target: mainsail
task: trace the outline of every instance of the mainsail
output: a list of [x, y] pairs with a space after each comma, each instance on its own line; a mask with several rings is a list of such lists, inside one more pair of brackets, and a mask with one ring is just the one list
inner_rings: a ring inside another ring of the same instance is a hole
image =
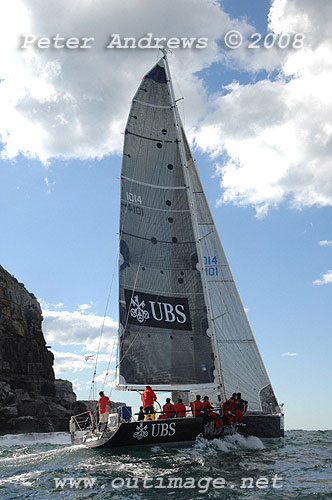
[[163, 57], [144, 78], [132, 102], [128, 121], [126, 126], [121, 181], [120, 248], [119, 297], [120, 306], [119, 371], [118, 387], [132, 389], [152, 385], [156, 389], [182, 390], [199, 387], [215, 387], [215, 359], [211, 338], [208, 334], [208, 321], [201, 274], [197, 267], [198, 259], [189, 198], [189, 189], [185, 179], [181, 156], [179, 135], [175, 117], [175, 109]]
[[125, 135], [121, 182], [120, 249], [119, 293], [120, 309], [118, 388], [133, 389], [153, 385], [154, 389], [173, 390], [218, 389], [224, 397], [240, 391], [249, 402], [250, 410], [268, 413], [278, 411], [278, 405], [239, 297], [200, 182], [197, 170], [188, 145], [176, 105], [166, 54], [143, 79], [132, 102]]

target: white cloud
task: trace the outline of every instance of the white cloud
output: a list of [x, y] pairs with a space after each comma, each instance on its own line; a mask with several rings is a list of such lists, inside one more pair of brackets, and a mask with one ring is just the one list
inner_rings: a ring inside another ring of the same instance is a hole
[[106, 384], [107, 386], [111, 386], [108, 384], [113, 384], [114, 381], [115, 371], [114, 369], [108, 369], [110, 370], [105, 370], [99, 375], [95, 377], [95, 381], [98, 382], [102, 382]]
[[82, 304], [81, 306], [80, 304], [78, 308], [80, 312], [83, 312], [87, 310], [92, 308], [92, 305], [88, 304]]
[[91, 367], [87, 365], [84, 359], [84, 356], [68, 352], [60, 352], [52, 350], [52, 352], [54, 355], [54, 366], [55, 376], [57, 377], [63, 373], [68, 372], [72, 372], [76, 373], [77, 371], [81, 371], [87, 368], [91, 369]]
[[321, 240], [323, 241], [319, 241], [319, 245], [322, 246], [332, 246], [332, 240]]
[[81, 384], [80, 380], [78, 379], [74, 379], [71, 381], [73, 385], [73, 388], [74, 392], [81, 391], [83, 390]]
[[290, 352], [286, 352], [284, 353], [280, 356], [287, 357], [293, 357], [297, 356], [297, 353]]
[[328, 273], [323, 274], [321, 279], [313, 281], [313, 284], [316, 285], [324, 285], [330, 283], [332, 283], [332, 270], [330, 270], [326, 272]]
[[52, 344], [57, 343], [62, 345], [79, 344], [85, 345], [83, 349], [86, 352], [97, 352], [100, 338], [101, 330], [104, 322], [104, 327], [100, 345], [100, 352], [105, 351], [110, 352], [116, 340], [118, 324], [108, 316], [106, 318], [92, 314], [83, 313], [79, 311], [70, 312], [68, 311], [54, 311], [43, 308], [43, 330], [48, 344]]
[[[215, 0], [170, 0], [165, 8], [164, 0], [132, 0], [129, 4], [104, 0], [89, 2], [59, 0], [48, 5], [46, 14], [44, 3], [39, 0], [12, 0], [0, 13], [0, 46], [2, 62], [1, 68], [0, 103], [1, 107], [0, 130], [5, 147], [2, 153], [3, 157], [12, 158], [22, 151], [26, 156], [37, 157], [46, 162], [51, 157], [77, 157], [81, 158], [100, 157], [120, 150], [123, 138], [119, 133], [124, 129], [129, 103], [143, 74], [151, 67], [151, 63], [157, 58], [157, 50], [130, 50], [106, 49], [111, 33], [140, 38], [146, 33], [153, 32], [153, 36], [199, 37], [204, 36], [209, 38], [208, 48], [201, 50], [178, 50], [174, 62], [174, 71], [181, 80], [181, 87], [188, 101], [195, 102], [190, 115], [197, 120], [205, 111], [205, 92], [201, 81], [193, 73], [222, 58], [215, 40], [232, 27], [248, 31], [248, 25], [243, 21], [232, 21]], [[19, 49], [21, 36], [28, 33], [41, 37], [52, 37], [57, 33], [66, 38], [74, 36], [96, 38], [91, 49]]]
[[332, 74], [331, 1], [320, 0], [319, 7], [302, 0], [274, 0], [270, 12], [270, 29], [278, 33], [289, 31], [303, 32], [306, 37], [304, 48], [280, 54], [281, 69], [275, 81], [265, 80], [249, 85], [232, 85], [225, 95], [214, 96], [214, 110], [203, 122], [196, 132], [196, 143], [200, 148], [216, 157], [224, 153], [223, 163], [216, 165], [223, 193], [220, 202], [231, 202], [240, 205], [254, 205], [258, 215], [265, 215], [269, 208], [287, 200], [295, 208], [307, 206], [332, 206], [332, 95], [330, 89]]
[[[62, 373], [71, 372], [80, 372], [87, 369], [91, 372], [91, 363], [85, 362], [85, 354], [78, 354], [70, 352], [62, 352], [51, 349], [54, 356], [54, 369], [56, 377], [60, 376]], [[105, 354], [100, 354], [98, 360], [100, 362], [109, 362], [109, 355]]]
[[[151, 66], [151, 60], [157, 57], [156, 51], [104, 49], [110, 34], [115, 33], [139, 38], [144, 34], [152, 31], [155, 36], [209, 37], [208, 49], [201, 50], [178, 50], [175, 57], [171, 57], [172, 72], [181, 84], [181, 96], [186, 96], [186, 128], [198, 147], [218, 159], [217, 171], [222, 189], [220, 201], [255, 207], [258, 215], [264, 216], [270, 208], [286, 201], [295, 207], [332, 205], [332, 95], [329, 88], [332, 77], [332, 3], [328, 0], [273, 0], [269, 15], [269, 29], [277, 34], [290, 31], [305, 33], [304, 49], [294, 50], [248, 50], [222, 51], [217, 44], [228, 29], [238, 29], [245, 37], [256, 30], [243, 20], [232, 20], [223, 11], [219, 3], [211, 0], [170, 0], [167, 10], [162, 0], [133, 0], [129, 5], [99, 0], [97, 9], [95, 3], [59, 0], [48, 5], [47, 17], [42, 1], [12, 0], [0, 15], [0, 55], [2, 61], [0, 91], [0, 134], [4, 143], [3, 157], [14, 158], [19, 152], [46, 162], [52, 157], [101, 157], [121, 150], [122, 136], [130, 99], [136, 90], [139, 79]], [[203, 83], [195, 73], [210, 66], [216, 61], [252, 73], [261, 69], [278, 71], [278, 76], [245, 86], [235, 82], [208, 99]], [[64, 36], [95, 36], [92, 50], [18, 50], [18, 37], [24, 33], [50, 37], [59, 32]]]

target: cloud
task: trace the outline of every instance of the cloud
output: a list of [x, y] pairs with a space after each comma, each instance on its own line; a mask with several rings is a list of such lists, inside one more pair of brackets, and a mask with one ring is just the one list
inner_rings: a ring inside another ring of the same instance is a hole
[[269, 16], [269, 28], [276, 33], [291, 31], [304, 33], [305, 41], [303, 49], [289, 51], [280, 55], [280, 69], [276, 78], [262, 80], [254, 84], [242, 85], [235, 82], [220, 94], [214, 96], [212, 106], [213, 110], [197, 129], [195, 139], [198, 147], [216, 158], [221, 157], [216, 166], [216, 173], [219, 177], [222, 191], [219, 203], [231, 202], [240, 206], [255, 206], [258, 216], [264, 216], [271, 207], [276, 207], [286, 200], [291, 206], [299, 209], [306, 206], [332, 206], [332, 96], [330, 90], [332, 75], [331, 3], [327, 0], [319, 0], [319, 7], [302, 0], [273, 0]]
[[[56, 377], [57, 377], [64, 373], [69, 372], [80, 372], [87, 369], [91, 372], [91, 363], [85, 361], [85, 354], [78, 354], [70, 352], [62, 352], [51, 349], [54, 356], [54, 369]], [[98, 362], [109, 362], [109, 355], [105, 354], [100, 354], [98, 358]]]
[[321, 240], [323, 241], [319, 241], [319, 245], [322, 246], [332, 246], [332, 240]]
[[74, 379], [71, 381], [73, 385], [73, 388], [74, 392], [81, 391], [83, 390], [81, 384], [80, 380], [78, 379]]
[[[219, 42], [228, 29], [238, 29], [245, 37], [255, 31], [245, 20], [230, 19], [218, 2], [211, 0], [170, 0], [167, 10], [161, 0], [131, 0], [130, 5], [100, 0], [96, 3], [60, 0], [49, 5], [47, 17], [42, 0], [12, 0], [0, 17], [0, 55], [2, 61], [0, 91], [0, 135], [3, 143], [2, 158], [13, 158], [20, 153], [47, 162], [53, 157], [98, 158], [121, 151], [123, 136], [119, 135], [124, 128], [130, 101], [143, 74], [151, 67], [151, 60], [157, 57], [156, 51], [104, 49], [112, 32], [139, 38], [152, 31], [154, 36], [209, 37], [208, 48], [203, 50], [177, 50], [175, 56], [171, 58], [172, 72], [181, 83], [181, 96], [186, 96], [186, 127], [196, 146], [216, 159], [216, 175], [219, 179], [222, 192], [219, 202], [255, 207], [258, 216], [264, 216], [270, 208], [285, 202], [298, 209], [308, 206], [332, 206], [332, 95], [329, 88], [332, 77], [332, 3], [328, 0], [273, 0], [269, 14], [269, 29], [278, 35], [285, 32], [303, 33], [305, 37], [303, 48], [290, 50], [269, 49], [250, 50], [244, 47], [234, 51], [223, 51]], [[235, 81], [209, 97], [204, 84], [202, 71], [216, 62], [249, 74], [265, 69], [269, 75], [258, 82], [245, 85]], [[61, 36], [94, 36], [93, 48], [87, 50], [53, 49], [18, 49], [19, 36], [25, 33], [51, 37], [60, 31]]]
[[54, 355], [54, 369], [56, 377], [57, 377], [63, 373], [68, 372], [72, 372], [77, 373], [75, 372], [81, 371], [87, 368], [91, 369], [90, 365], [87, 365], [84, 359], [84, 356], [68, 352], [60, 352], [52, 350], [52, 352]]
[[332, 283], [332, 270], [330, 270], [326, 272], [328, 273], [323, 274], [321, 279], [313, 281], [313, 284], [316, 285], [324, 285], [330, 283]]
[[85, 312], [83, 311], [85, 311], [92, 308], [92, 305], [88, 304], [81, 304], [83, 305], [79, 305], [78, 310], [83, 313]]
[[[206, 110], [203, 82], [194, 73], [222, 58], [216, 42], [229, 28], [249, 29], [245, 21], [231, 20], [218, 3], [212, 0], [170, 0], [166, 9], [163, 0], [133, 0], [129, 3], [101, 0], [90, 2], [59, 0], [48, 5], [47, 16], [43, 0], [12, 0], [0, 13], [0, 46], [1, 66], [0, 103], [1, 107], [0, 132], [4, 146], [2, 157], [13, 158], [20, 152], [29, 157], [36, 157], [45, 162], [52, 157], [100, 158], [105, 155], [120, 151], [123, 138], [120, 133], [124, 128], [130, 101], [138, 85], [140, 78], [151, 66], [157, 55], [157, 50], [134, 50], [106, 49], [112, 33], [139, 38], [152, 31], [154, 36], [177, 37], [209, 37], [208, 48], [201, 50], [178, 50], [174, 62], [174, 71], [181, 79], [181, 87], [188, 100], [195, 104], [190, 114], [196, 121]], [[91, 49], [20, 49], [22, 36], [29, 33], [39, 37], [53, 37], [57, 33], [66, 39], [73, 36], [95, 38]]]
[[285, 357], [293, 357], [297, 356], [297, 353], [287, 352], [284, 353], [280, 356]]
[[[113, 320], [109, 317], [106, 318], [92, 314], [83, 313], [79, 311], [70, 312], [66, 311], [48, 310], [43, 307], [43, 330], [48, 344], [52, 344], [69, 345], [73, 344], [84, 345], [83, 351], [88, 352], [97, 352], [99, 345], [101, 351], [106, 351], [110, 352], [116, 342], [118, 323]], [[104, 327], [100, 345], [99, 344], [100, 336], [103, 323]]]
[[95, 377], [95, 381], [97, 382], [101, 382], [105, 383], [108, 387], [111, 387], [112, 386], [114, 382], [115, 370], [113, 369], [108, 369], [110, 370], [105, 370], [99, 375]]

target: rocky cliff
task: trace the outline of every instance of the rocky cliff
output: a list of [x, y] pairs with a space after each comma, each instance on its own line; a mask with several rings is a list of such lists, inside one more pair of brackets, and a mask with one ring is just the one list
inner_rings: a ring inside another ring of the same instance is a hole
[[68, 430], [68, 420], [71, 414], [85, 411], [85, 405], [77, 403], [70, 382], [61, 380], [55, 383], [53, 367], [53, 354], [48, 350], [42, 331], [42, 316], [40, 306], [34, 295], [28, 292], [22, 283], [20, 283], [0, 265], [0, 433], [11, 432], [42, 432]]

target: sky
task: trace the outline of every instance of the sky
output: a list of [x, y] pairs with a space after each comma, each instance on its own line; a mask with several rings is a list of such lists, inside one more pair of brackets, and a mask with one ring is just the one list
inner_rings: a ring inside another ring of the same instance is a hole
[[[159, 59], [158, 49], [107, 49], [112, 33], [139, 39], [150, 32], [155, 37], [207, 37], [206, 49], [174, 49], [169, 58], [177, 98], [184, 97], [178, 104], [202, 181], [229, 263], [250, 323], [279, 402], [285, 403], [286, 429], [329, 429], [332, 404], [329, 394], [331, 385], [332, 197], [332, 6], [330, 0], [257, 0], [251, 3], [246, 0], [171, 0], [166, 4], [160, 0], [134, 0], [122, 2], [103, 0], [53, 0], [47, 3], [41, 0], [13, 0], [0, 8], [0, 264], [36, 295], [43, 309], [43, 333], [55, 357], [55, 376], [72, 381], [78, 398], [87, 400], [95, 361], [84, 358], [96, 354], [102, 328], [97, 386], [100, 391], [109, 365], [105, 392], [110, 390], [115, 363], [113, 347], [117, 329], [117, 263], [119, 204], [119, 180], [124, 129], [131, 100], [143, 76]], [[66, 39], [73, 37], [95, 38], [89, 49], [37, 47], [38, 39], [58, 35]], [[242, 46], [229, 49], [226, 36], [233, 29], [242, 34]], [[112, 399], [138, 405], [138, 396], [112, 390]], [[26, 35], [32, 35], [35, 41], [23, 48]]]

